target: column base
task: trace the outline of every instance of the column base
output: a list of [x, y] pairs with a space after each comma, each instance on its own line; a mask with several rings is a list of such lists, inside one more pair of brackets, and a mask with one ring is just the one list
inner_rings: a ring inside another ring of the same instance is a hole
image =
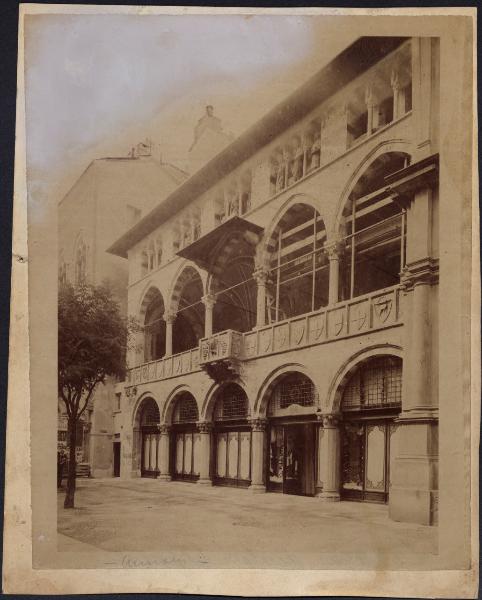
[[159, 474], [157, 479], [162, 482], [168, 482], [172, 480], [172, 477], [168, 474]]
[[250, 491], [253, 493], [266, 493], [266, 486], [261, 484], [251, 484], [248, 489]]
[[204, 479], [199, 478], [197, 482], [198, 485], [212, 486], [212, 480], [207, 478], [202, 478]]
[[316, 497], [322, 501], [325, 502], [336, 502], [340, 501], [340, 494], [337, 492], [324, 491], [320, 491], [316, 493]]

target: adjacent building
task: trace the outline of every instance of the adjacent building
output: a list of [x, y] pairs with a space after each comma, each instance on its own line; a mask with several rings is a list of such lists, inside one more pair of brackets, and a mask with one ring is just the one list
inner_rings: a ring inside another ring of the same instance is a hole
[[[197, 171], [157, 200], [155, 207], [110, 245], [112, 267], [121, 272], [124, 258], [128, 260], [127, 311], [138, 318], [144, 328], [128, 360], [128, 379], [117, 386], [118, 410], [114, 415], [111, 455], [118, 457], [121, 477], [155, 477], [162, 481], [174, 479], [198, 484], [236, 486], [252, 492], [276, 492], [316, 496], [321, 501], [351, 500], [388, 503], [392, 519], [433, 525], [437, 520], [438, 478], [438, 254], [439, 47], [437, 38], [362, 38], [355, 42], [252, 127], [214, 155], [196, 150]], [[78, 234], [79, 220], [69, 234], [71, 269], [77, 264], [77, 248], [87, 245], [92, 253], [104, 251]], [[209, 107], [204, 124], [197, 126], [215, 138], [220, 131]], [[111, 210], [103, 228], [114, 222]]]
[[[134, 225], [154, 206], [186, 179], [187, 173], [154, 157], [151, 143], [147, 141], [139, 144], [124, 158], [101, 158], [91, 163], [59, 204], [58, 217], [59, 280], [77, 284], [88, 282], [97, 285], [108, 281], [124, 314], [127, 306], [127, 295], [128, 269], [125, 261], [106, 252], [107, 247], [124, 232]], [[77, 438], [78, 474], [97, 476], [112, 476], [114, 467], [112, 444], [115, 438], [113, 427], [113, 413], [117, 408], [118, 399], [115, 395], [113, 380], [98, 388], [78, 427]], [[67, 447], [67, 419], [65, 405], [59, 399], [58, 410], [59, 419], [58, 434], [58, 449]]]

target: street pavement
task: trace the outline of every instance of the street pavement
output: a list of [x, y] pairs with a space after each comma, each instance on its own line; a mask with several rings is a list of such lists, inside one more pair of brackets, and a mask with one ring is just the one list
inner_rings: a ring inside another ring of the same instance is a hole
[[148, 553], [159, 553], [164, 557], [178, 557], [182, 566], [190, 566], [264, 568], [363, 568], [384, 569], [428, 568], [437, 558], [437, 528], [394, 522], [389, 519], [387, 506], [352, 502], [323, 503], [319, 499], [270, 493], [257, 495], [243, 489], [204, 486], [181, 482], [163, 482], [147, 479], [78, 479], [75, 501], [76, 509], [63, 509], [64, 489], [58, 493], [58, 552], [98, 552], [123, 553], [118, 566], [145, 566], [135, 561]]

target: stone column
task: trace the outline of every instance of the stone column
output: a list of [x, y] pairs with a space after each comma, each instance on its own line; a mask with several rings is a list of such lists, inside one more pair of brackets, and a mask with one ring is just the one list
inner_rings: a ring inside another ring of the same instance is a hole
[[436, 317], [437, 298], [438, 262], [432, 256], [432, 190], [424, 188], [417, 191], [407, 205], [407, 262], [402, 274], [404, 327], [404, 352], [402, 386], [402, 410], [397, 421], [400, 426], [398, 447], [391, 474], [391, 484], [389, 500], [389, 514], [392, 519], [430, 525], [437, 521], [438, 487], [438, 419], [437, 384], [438, 378], [433, 357], [434, 348], [432, 323]]
[[342, 251], [342, 245], [338, 240], [330, 243], [325, 244], [324, 248], [329, 260], [329, 304], [331, 305], [336, 304], [339, 300], [339, 264]]
[[167, 313], [163, 316], [166, 323], [166, 349], [165, 356], [171, 356], [173, 351], [172, 344], [173, 324], [176, 317], [176, 313]]
[[210, 474], [211, 439], [212, 424], [205, 422], [198, 422], [198, 428], [200, 433], [199, 454], [199, 461], [200, 471], [199, 478], [197, 483], [203, 485], [212, 485]]
[[161, 425], [160, 430], [159, 450], [158, 459], [158, 466], [160, 471], [159, 478], [160, 481], [171, 481], [171, 476], [169, 470], [169, 465], [170, 435], [170, 427], [166, 425]]
[[263, 327], [266, 323], [266, 286], [268, 281], [269, 275], [269, 271], [266, 269], [261, 267], [254, 271], [253, 276], [257, 284], [257, 316], [256, 327]]
[[251, 484], [249, 489], [255, 493], [261, 493], [266, 492], [266, 484], [264, 476], [265, 468], [265, 458], [264, 454], [265, 444], [265, 434], [267, 423], [267, 419], [254, 419], [250, 422], [252, 427], [251, 448]]
[[401, 100], [399, 76], [397, 71], [393, 70], [391, 74], [391, 85], [393, 93], [393, 120], [398, 119], [403, 114], [401, 110], [400, 102]]
[[212, 294], [208, 294], [202, 297], [202, 301], [205, 307], [205, 331], [204, 336], [207, 338], [212, 336], [213, 332], [213, 311], [216, 300], [216, 296]]
[[365, 92], [365, 100], [367, 108], [367, 137], [373, 133], [373, 129], [374, 125], [373, 120], [374, 107], [375, 103], [372, 88], [368, 86]]
[[336, 414], [325, 414], [320, 416], [320, 426], [318, 432], [318, 464], [317, 491], [316, 493], [317, 497], [326, 502], [340, 501], [340, 431], [339, 426], [340, 420], [340, 416]]

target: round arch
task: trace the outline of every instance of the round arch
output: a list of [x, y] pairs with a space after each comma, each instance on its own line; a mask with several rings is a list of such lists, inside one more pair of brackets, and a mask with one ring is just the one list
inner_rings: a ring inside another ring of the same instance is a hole
[[382, 142], [378, 145], [367, 155], [363, 159], [354, 170], [345, 185], [336, 206], [335, 217], [333, 221], [333, 225], [328, 234], [331, 237], [336, 238], [343, 220], [343, 213], [348, 200], [360, 178], [370, 167], [375, 162], [384, 154], [395, 153], [404, 154], [408, 156], [411, 162], [414, 153], [413, 144], [407, 140], [401, 139], [395, 139]]
[[215, 383], [209, 388], [201, 408], [200, 415], [200, 419], [207, 422], [212, 422], [213, 418], [214, 408], [219, 395], [226, 386], [230, 384], [237, 384], [245, 392], [248, 399], [249, 407], [251, 411], [251, 405], [250, 398], [246, 384], [243, 380], [239, 379], [234, 380], [227, 380], [220, 384], [219, 383]]
[[141, 424], [141, 420], [142, 412], [148, 402], [151, 401], [155, 402], [159, 411], [161, 415], [160, 404], [153, 393], [149, 391], [146, 391], [137, 399], [132, 412], [132, 425], [134, 429], [140, 428]]
[[351, 356], [342, 366], [337, 372], [330, 385], [327, 396], [326, 405], [322, 405], [323, 412], [332, 413], [340, 413], [343, 390], [346, 384], [355, 372], [361, 363], [370, 358], [381, 356], [395, 356], [403, 360], [403, 351], [400, 346], [385, 344], [380, 345], [376, 345], [366, 348]]
[[186, 384], [180, 384], [173, 389], [169, 394], [166, 399], [163, 410], [161, 414], [161, 423], [167, 425], [171, 424], [174, 411], [176, 403], [180, 396], [185, 393], [189, 393], [195, 400], [197, 405], [199, 416], [201, 413], [198, 399], [192, 388]]
[[202, 295], [206, 295], [206, 273], [197, 267], [194, 263], [186, 260], [181, 264], [172, 280], [173, 282], [168, 293], [168, 297], [167, 306], [170, 312], [176, 313], [178, 309], [180, 300], [184, 286], [197, 277], [199, 277], [202, 289]]
[[153, 283], [149, 282], [145, 287], [139, 307], [138, 313], [139, 319], [142, 323], [144, 321], [148, 307], [154, 300], [158, 299], [162, 302], [163, 312], [165, 308], [164, 298], [161, 292], [157, 286]]
[[325, 218], [321, 210], [319, 203], [314, 197], [305, 193], [296, 193], [289, 197], [278, 210], [267, 228], [262, 242], [260, 252], [258, 252], [258, 258], [259, 266], [269, 267], [270, 257], [274, 247], [277, 233], [282, 226], [290, 210], [297, 204], [305, 205], [309, 206], [318, 212], [324, 224]]
[[280, 380], [286, 375], [294, 373], [299, 373], [310, 379], [316, 390], [316, 380], [312, 372], [303, 365], [299, 363], [290, 363], [278, 367], [269, 373], [259, 388], [256, 397], [253, 414], [257, 418], [264, 418], [267, 413], [268, 405], [272, 392]]

